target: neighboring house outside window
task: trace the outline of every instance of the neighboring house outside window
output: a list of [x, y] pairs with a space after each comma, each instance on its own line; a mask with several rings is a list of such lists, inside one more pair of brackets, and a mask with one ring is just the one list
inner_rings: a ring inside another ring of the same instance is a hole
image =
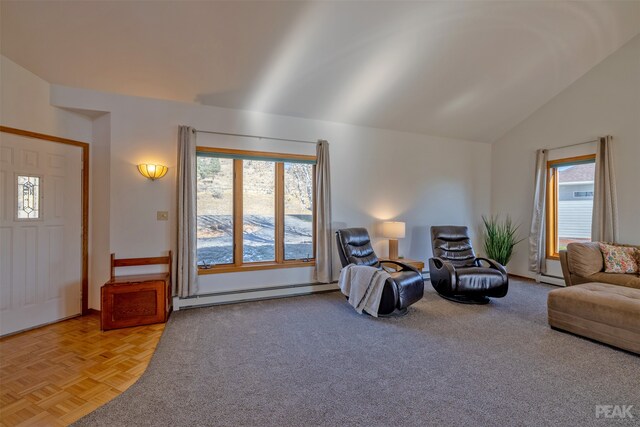
[[315, 156], [295, 155], [197, 147], [197, 256], [200, 273], [210, 273], [253, 270], [314, 265], [314, 198]]
[[571, 242], [591, 241], [591, 230], [595, 168], [595, 155], [582, 156], [549, 161], [547, 166], [548, 172], [547, 215], [547, 258], [556, 259], [560, 250], [566, 249], [566, 245]]

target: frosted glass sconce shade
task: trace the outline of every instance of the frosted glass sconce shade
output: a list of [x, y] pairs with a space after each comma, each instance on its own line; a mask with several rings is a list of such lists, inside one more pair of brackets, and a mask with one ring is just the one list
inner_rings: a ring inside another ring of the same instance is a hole
[[153, 181], [162, 177], [168, 172], [168, 167], [163, 165], [155, 164], [138, 164], [137, 167], [140, 173], [147, 178]]

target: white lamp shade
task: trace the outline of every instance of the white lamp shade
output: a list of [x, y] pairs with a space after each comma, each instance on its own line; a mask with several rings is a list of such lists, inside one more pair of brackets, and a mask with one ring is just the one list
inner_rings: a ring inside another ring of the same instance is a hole
[[394, 239], [399, 239], [405, 237], [405, 222], [389, 221], [385, 221], [382, 225], [382, 229], [383, 237]]

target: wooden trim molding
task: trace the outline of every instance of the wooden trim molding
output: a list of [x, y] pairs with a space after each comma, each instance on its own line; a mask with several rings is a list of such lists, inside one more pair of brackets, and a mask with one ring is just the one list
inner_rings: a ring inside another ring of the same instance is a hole
[[547, 163], [547, 168], [552, 167], [563, 164], [577, 162], [593, 160], [595, 161], [595, 154], [588, 154], [586, 155], [576, 156], [568, 158], [557, 159], [553, 160], [549, 160]]
[[275, 253], [276, 263], [281, 264], [284, 260], [284, 221], [285, 215], [284, 192], [284, 163], [278, 162], [275, 169], [275, 219], [276, 217], [275, 226]]
[[558, 182], [556, 169], [549, 163], [547, 166], [547, 189], [546, 212], [546, 255], [547, 259], [559, 259], [559, 255], [556, 249], [557, 235], [557, 188]]
[[84, 142], [50, 135], [19, 129], [0, 125], [0, 132], [9, 133], [31, 138], [44, 140], [76, 146], [89, 149], [89, 144]]
[[277, 159], [285, 159], [305, 161], [316, 161], [317, 157], [313, 155], [306, 155], [282, 153], [255, 151], [222, 148], [199, 146], [196, 147], [196, 152], [202, 152], [223, 154], [230, 155], [245, 156], [249, 158], [252, 157], [270, 158]]
[[234, 243], [233, 250], [233, 259], [235, 267], [241, 266], [243, 261], [243, 245], [237, 242], [241, 242], [243, 231], [243, 196], [242, 192], [243, 186], [243, 164], [241, 159], [234, 159], [233, 194], [233, 216], [234, 220], [233, 229], [233, 239]]
[[585, 161], [595, 161], [595, 154], [588, 154], [574, 157], [551, 160], [547, 162], [547, 183], [546, 206], [546, 258], [552, 260], [559, 260], [558, 235], [558, 225], [557, 221], [558, 215], [558, 197], [559, 179], [557, 171], [557, 167], [567, 164]]
[[88, 304], [88, 251], [89, 229], [89, 187], [90, 165], [90, 148], [88, 143], [70, 139], [19, 129], [0, 125], [0, 132], [12, 134], [30, 138], [37, 139], [74, 146], [78, 147], [82, 149], [82, 179], [81, 188], [82, 224], [82, 236], [81, 249], [82, 247], [81, 300], [82, 314], [85, 315], [89, 313]]
[[137, 258], [115, 259], [114, 258], [113, 263], [114, 267], [123, 267], [145, 265], [168, 264], [170, 263], [170, 259], [169, 255], [164, 257], [155, 257]]
[[526, 276], [510, 273], [508, 273], [508, 276], [512, 278], [525, 281], [532, 282], [536, 283], [536, 280]]
[[283, 261], [282, 263], [272, 262], [251, 263], [239, 265], [233, 265], [229, 264], [225, 265], [218, 265], [208, 269], [200, 268], [199, 267], [198, 274], [203, 275], [224, 273], [254, 271], [278, 269], [292, 268], [315, 267], [315, 260], [301, 261], [295, 260], [297, 261]]

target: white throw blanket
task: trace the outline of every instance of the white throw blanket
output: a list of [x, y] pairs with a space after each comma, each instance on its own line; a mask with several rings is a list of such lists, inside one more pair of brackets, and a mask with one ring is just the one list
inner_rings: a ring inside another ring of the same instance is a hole
[[348, 297], [349, 304], [353, 306], [360, 315], [364, 311], [376, 318], [385, 282], [390, 276], [388, 272], [374, 267], [351, 264], [343, 268], [340, 274], [339, 283], [340, 288], [343, 294]]

